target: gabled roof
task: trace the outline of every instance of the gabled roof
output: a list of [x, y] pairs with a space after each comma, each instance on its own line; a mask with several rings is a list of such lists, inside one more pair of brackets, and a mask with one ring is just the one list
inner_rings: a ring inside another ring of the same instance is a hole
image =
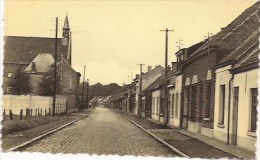
[[28, 65], [24, 71], [24, 72], [28, 72], [27, 73], [32, 71], [33, 65], [32, 63], [34, 62], [35, 64], [36, 74], [37, 72], [44, 73], [50, 71], [52, 68], [54, 63], [54, 59], [52, 55], [47, 53], [48, 54], [43, 53], [39, 53], [41, 54], [38, 54], [36, 58]]
[[218, 33], [214, 35], [208, 39], [207, 43], [206, 43], [196, 51], [193, 53], [191, 57], [192, 57], [198, 54], [209, 47], [217, 47], [219, 51], [224, 54], [228, 54], [232, 52], [238, 47], [245, 41], [247, 40], [249, 36], [253, 34], [255, 31], [259, 29], [259, 5], [260, 1], [254, 4], [254, 5], [247, 9], [239, 16], [226, 27]]
[[[55, 38], [37, 37], [32, 37], [12, 36], [5, 36], [4, 55], [4, 63], [11, 63], [9, 62], [16, 63], [25, 63], [29, 64], [30, 63], [35, 59], [37, 55], [41, 53], [45, 53], [54, 54], [55, 46]], [[58, 46], [57, 50], [58, 56], [57, 61], [60, 61], [61, 54], [65, 57], [67, 57], [68, 50], [68, 46], [66, 46], [62, 45], [62, 40], [60, 37], [58, 40]]]
[[149, 90], [150, 91], [156, 90], [157, 89], [162, 85], [164, 84], [164, 79], [165, 75], [163, 75], [159, 77], [149, 86], [148, 86], [144, 92]]
[[157, 72], [160, 72], [164, 70], [164, 69], [165, 68], [160, 65], [156, 66], [155, 65], [155, 69], [154, 67], [151, 71], [145, 73], [145, 74], [142, 75], [142, 78], [143, 80], [148, 79], [151, 77], [153, 77], [157, 74], [159, 73]]

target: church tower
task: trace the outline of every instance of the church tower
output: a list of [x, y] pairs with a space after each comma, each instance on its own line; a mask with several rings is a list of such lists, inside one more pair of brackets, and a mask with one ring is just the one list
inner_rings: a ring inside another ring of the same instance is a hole
[[70, 37], [70, 29], [69, 25], [68, 16], [66, 15], [63, 28], [63, 36], [62, 34], [63, 41], [63, 45], [68, 45]]
[[62, 45], [67, 47], [67, 53], [68, 54], [64, 55], [64, 60], [66, 60], [69, 64], [70, 66], [71, 64], [71, 59], [72, 43], [71, 32], [70, 30], [68, 18], [67, 13], [66, 15], [63, 28], [62, 41]]

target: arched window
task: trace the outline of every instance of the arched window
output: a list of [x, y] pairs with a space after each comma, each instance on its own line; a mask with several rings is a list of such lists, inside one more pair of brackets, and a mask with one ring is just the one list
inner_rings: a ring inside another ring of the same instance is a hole
[[198, 78], [195, 74], [192, 79], [192, 84], [194, 84], [198, 83]]
[[190, 78], [186, 78], [185, 82], [185, 86], [189, 86], [190, 84]]
[[212, 78], [211, 71], [212, 70], [208, 70], [207, 73], [207, 75], [206, 80], [210, 80]]

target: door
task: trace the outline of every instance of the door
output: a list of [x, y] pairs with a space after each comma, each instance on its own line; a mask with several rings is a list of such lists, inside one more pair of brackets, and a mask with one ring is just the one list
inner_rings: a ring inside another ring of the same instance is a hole
[[190, 93], [189, 92], [189, 88], [186, 87], [184, 90], [184, 105], [183, 109], [182, 124], [182, 128], [187, 129], [188, 127], [188, 123], [189, 107], [189, 97]]
[[231, 138], [231, 144], [233, 145], [237, 145], [237, 134], [238, 118], [238, 108], [239, 104], [238, 106], [239, 102], [238, 104], [239, 100], [239, 87], [235, 87], [234, 89], [233, 102], [233, 123], [232, 127], [233, 126], [232, 130], [234, 134], [233, 138]]

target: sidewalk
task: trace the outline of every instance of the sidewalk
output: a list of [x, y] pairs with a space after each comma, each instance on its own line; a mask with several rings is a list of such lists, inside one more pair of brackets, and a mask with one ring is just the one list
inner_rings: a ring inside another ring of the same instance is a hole
[[193, 158], [221, 158], [225, 157], [230, 158], [238, 158], [253, 159], [255, 158], [255, 154], [232, 145], [227, 145], [211, 138], [181, 129], [173, 129], [167, 126], [152, 122], [153, 121], [147, 118], [143, 118], [133, 115], [127, 113], [121, 112], [121, 114], [127, 117], [155, 135], [161, 139], [179, 150], [189, 156]]
[[25, 130], [16, 132], [9, 134], [6, 135], [1, 138], [2, 142], [2, 149], [3, 151], [21, 144], [52, 130], [62, 126], [75, 120], [83, 117], [86, 116], [92, 112], [92, 110], [86, 110], [86, 111], [74, 113], [70, 113], [66, 115], [59, 117], [59, 120], [47, 124], [41, 125], [37, 127]]

